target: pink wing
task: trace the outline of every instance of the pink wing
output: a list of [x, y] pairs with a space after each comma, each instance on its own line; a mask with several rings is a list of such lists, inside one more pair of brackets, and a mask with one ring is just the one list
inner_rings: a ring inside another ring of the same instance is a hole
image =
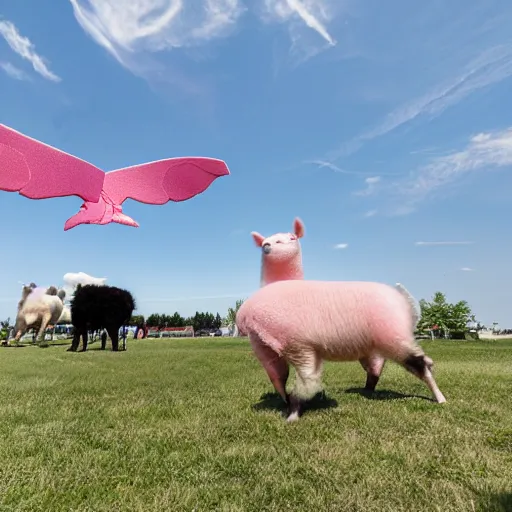
[[217, 159], [200, 157], [184, 157], [161, 160], [108, 172], [105, 177], [104, 190], [107, 195], [118, 204], [122, 204], [128, 198], [147, 204], [163, 205], [170, 200], [177, 202], [189, 199], [203, 192], [219, 177], [229, 175], [229, 170], [225, 162]]
[[93, 165], [85, 161], [24, 135], [0, 123], [0, 190], [11, 192], [17, 191], [22, 195], [31, 199], [42, 199], [75, 195], [81, 197], [84, 201], [95, 202], [99, 200], [105, 177], [105, 173]]

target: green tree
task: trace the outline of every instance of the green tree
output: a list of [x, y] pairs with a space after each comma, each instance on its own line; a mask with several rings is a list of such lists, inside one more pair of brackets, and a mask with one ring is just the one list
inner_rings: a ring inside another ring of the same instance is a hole
[[159, 314], [152, 314], [150, 315], [149, 315], [146, 322], [148, 327], [156, 327], [160, 326], [160, 319], [161, 315]]
[[133, 326], [136, 326], [144, 324], [145, 319], [143, 315], [133, 315], [130, 320], [129, 324]]
[[467, 301], [462, 300], [454, 304], [447, 302], [445, 295], [441, 292], [435, 292], [431, 303], [422, 298], [419, 302], [421, 310], [421, 319], [418, 325], [419, 330], [437, 331], [444, 336], [450, 336], [450, 333], [465, 333], [468, 329], [467, 325], [470, 321], [474, 321], [475, 318]]
[[192, 324], [194, 331], [198, 331], [204, 327], [202, 327], [203, 319], [203, 314], [200, 314], [197, 310], [195, 314], [192, 318]]
[[184, 327], [185, 325], [185, 319], [177, 312], [176, 311], [170, 319], [169, 326], [176, 327]]
[[242, 305], [244, 301], [243, 299], [238, 299], [235, 304], [235, 308], [228, 308], [228, 310], [226, 318], [226, 323], [229, 328], [233, 328], [236, 322], [236, 315], [238, 311]]
[[222, 318], [221, 318], [219, 313], [217, 312], [214, 322], [213, 327], [216, 329], [220, 329], [220, 328], [222, 324]]
[[0, 340], [4, 340], [7, 339], [11, 326], [10, 321], [10, 317], [5, 320], [0, 322]]

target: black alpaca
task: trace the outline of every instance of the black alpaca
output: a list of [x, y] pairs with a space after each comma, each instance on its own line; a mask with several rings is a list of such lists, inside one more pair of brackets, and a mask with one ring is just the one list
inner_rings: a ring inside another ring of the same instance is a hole
[[[102, 285], [78, 285], [71, 303], [71, 317], [74, 328], [74, 334], [72, 344], [68, 351], [77, 351], [81, 335], [83, 340], [83, 351], [87, 349], [88, 332], [105, 328], [112, 341], [112, 351], [119, 351], [119, 329], [129, 321], [136, 306], [134, 299], [129, 291], [112, 286]], [[101, 349], [105, 351], [107, 335], [103, 333], [101, 337]], [[123, 332], [123, 349], [126, 350], [126, 336]]]

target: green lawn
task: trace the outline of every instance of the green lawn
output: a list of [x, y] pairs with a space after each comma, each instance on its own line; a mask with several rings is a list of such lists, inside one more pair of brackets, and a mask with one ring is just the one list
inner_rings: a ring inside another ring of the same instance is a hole
[[328, 399], [320, 400], [296, 424], [286, 424], [281, 414], [281, 404], [245, 340], [208, 339], [128, 341], [128, 352], [99, 351], [95, 342], [87, 353], [68, 353], [65, 346], [0, 348], [0, 511], [171, 511], [363, 511], [367, 512], [464, 511], [512, 511], [512, 341], [488, 342], [423, 342], [426, 352], [435, 359], [436, 380], [449, 402], [440, 406], [426, 399], [430, 392], [422, 383], [393, 363], [388, 363], [373, 399], [352, 390], [365, 384], [364, 372], [357, 363], [327, 363], [323, 374]]

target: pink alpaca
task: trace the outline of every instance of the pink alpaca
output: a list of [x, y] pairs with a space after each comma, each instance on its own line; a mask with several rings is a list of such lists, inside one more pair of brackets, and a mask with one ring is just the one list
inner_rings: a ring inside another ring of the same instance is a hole
[[[303, 403], [323, 389], [321, 378], [324, 360], [335, 361], [359, 361], [366, 367], [368, 374], [378, 381], [384, 360], [391, 359], [425, 382], [439, 404], [446, 401], [431, 373], [433, 362], [415, 341], [413, 331], [416, 319], [415, 312], [410, 302], [410, 295], [403, 286], [396, 287], [374, 282], [340, 282], [294, 280], [274, 282], [262, 287], [246, 300], [239, 310], [236, 321], [239, 329], [249, 335], [252, 347], [276, 390], [289, 406], [288, 422], [299, 418]], [[289, 372], [289, 363], [296, 369], [296, 383], [290, 394], [285, 390]]]
[[251, 234], [255, 242], [256, 246], [262, 248], [261, 271], [261, 277], [260, 284], [263, 286], [276, 281], [298, 279], [304, 279], [302, 260], [301, 247], [299, 239], [303, 237], [305, 230], [304, 225], [299, 218], [295, 218], [293, 227], [295, 233], [277, 233], [266, 238], [258, 232], [253, 231]]
[[[261, 272], [260, 285], [263, 286], [276, 281], [295, 279], [304, 279], [301, 250], [299, 239], [304, 236], [305, 230], [303, 222], [297, 217], [294, 221], [294, 233], [278, 233], [266, 238], [258, 232], [250, 232], [257, 246], [262, 248]], [[385, 359], [376, 356], [369, 361], [365, 358], [361, 359], [360, 363], [367, 374], [365, 390], [374, 392], [385, 363]], [[412, 297], [402, 285], [397, 283], [397, 287], [406, 295], [412, 306], [415, 326], [420, 315]], [[236, 326], [235, 335], [239, 335], [240, 331]]]

